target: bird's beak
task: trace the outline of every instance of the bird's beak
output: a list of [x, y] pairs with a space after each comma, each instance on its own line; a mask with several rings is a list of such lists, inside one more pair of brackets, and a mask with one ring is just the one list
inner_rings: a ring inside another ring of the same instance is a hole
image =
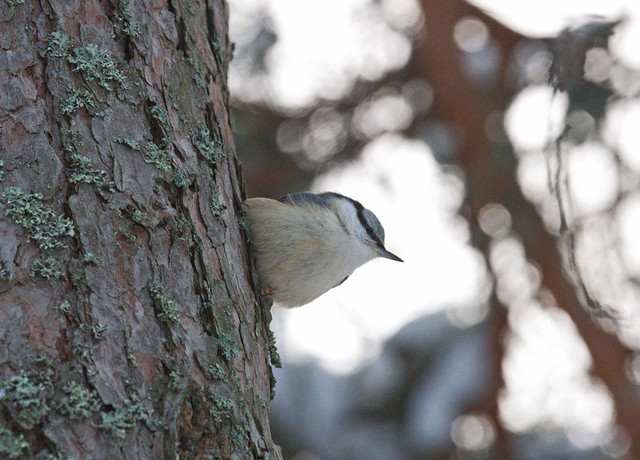
[[394, 254], [384, 248], [378, 248], [378, 252], [379, 256], [385, 258], [396, 261], [400, 262], [404, 262], [403, 260]]

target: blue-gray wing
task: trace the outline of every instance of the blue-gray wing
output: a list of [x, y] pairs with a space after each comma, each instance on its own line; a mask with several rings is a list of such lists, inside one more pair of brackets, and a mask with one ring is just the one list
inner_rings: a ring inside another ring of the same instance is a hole
[[335, 198], [335, 194], [328, 192], [323, 193], [301, 192], [289, 194], [280, 198], [279, 201], [286, 204], [313, 204], [320, 207], [330, 208], [330, 201]]

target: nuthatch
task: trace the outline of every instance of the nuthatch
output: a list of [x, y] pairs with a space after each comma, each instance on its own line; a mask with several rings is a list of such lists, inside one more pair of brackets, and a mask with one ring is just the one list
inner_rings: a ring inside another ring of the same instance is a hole
[[357, 201], [334, 192], [318, 193], [302, 192], [284, 196], [278, 201], [266, 198], [250, 198], [243, 203], [256, 267], [266, 295], [272, 297], [277, 304], [287, 307], [293, 307], [306, 304], [345, 281], [356, 268], [377, 257], [382, 257], [402, 262], [400, 258], [384, 248], [384, 230], [376, 216]]

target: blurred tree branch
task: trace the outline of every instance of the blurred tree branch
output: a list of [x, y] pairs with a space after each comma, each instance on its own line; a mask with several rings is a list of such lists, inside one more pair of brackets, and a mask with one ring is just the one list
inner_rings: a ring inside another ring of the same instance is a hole
[[[483, 205], [494, 202], [501, 203], [510, 211], [514, 231], [520, 235], [528, 257], [541, 267], [543, 283], [553, 294], [558, 306], [569, 314], [590, 351], [593, 361], [593, 374], [602, 380], [608, 388], [614, 401], [618, 422], [631, 438], [630, 455], [640, 459], [640, 401], [636, 389], [626, 376], [625, 365], [630, 352], [615, 335], [606, 332], [595, 324], [593, 320], [581, 306], [574, 287], [563, 272], [562, 259], [557, 250], [556, 237], [547, 232], [534, 206], [523, 196], [515, 176], [516, 159], [510, 149], [498, 149], [490, 143], [484, 128], [484, 122], [489, 114], [496, 111], [504, 112], [513, 93], [507, 84], [507, 65], [511, 60], [514, 48], [520, 37], [473, 7], [460, 1], [422, 0], [422, 4], [429, 38], [421, 50], [424, 60], [414, 59], [415, 70], [432, 84], [434, 91], [434, 113], [455, 125], [463, 133], [458, 162], [467, 177], [467, 217], [477, 229], [477, 215]], [[482, 19], [489, 28], [494, 39], [499, 40], [503, 58], [499, 81], [490, 92], [482, 94], [472, 88], [459, 63], [458, 52], [451, 32], [459, 19], [470, 13]], [[502, 311], [494, 312], [495, 323], [498, 329], [497, 341], [504, 335], [506, 326]], [[486, 242], [479, 247], [487, 254]], [[502, 361], [501, 356], [494, 361], [497, 365]], [[502, 347], [497, 343], [496, 349], [499, 353]]]

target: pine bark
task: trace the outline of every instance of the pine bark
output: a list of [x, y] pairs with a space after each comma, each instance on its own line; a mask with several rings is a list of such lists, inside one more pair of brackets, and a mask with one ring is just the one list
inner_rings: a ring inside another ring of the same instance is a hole
[[0, 354], [0, 458], [281, 458], [271, 436], [267, 413], [273, 382], [269, 361], [269, 306], [255, 296], [240, 208], [244, 192], [230, 127], [227, 75], [233, 48], [228, 37], [228, 8], [223, 0], [64, 0], [11, 0], [0, 3]]

